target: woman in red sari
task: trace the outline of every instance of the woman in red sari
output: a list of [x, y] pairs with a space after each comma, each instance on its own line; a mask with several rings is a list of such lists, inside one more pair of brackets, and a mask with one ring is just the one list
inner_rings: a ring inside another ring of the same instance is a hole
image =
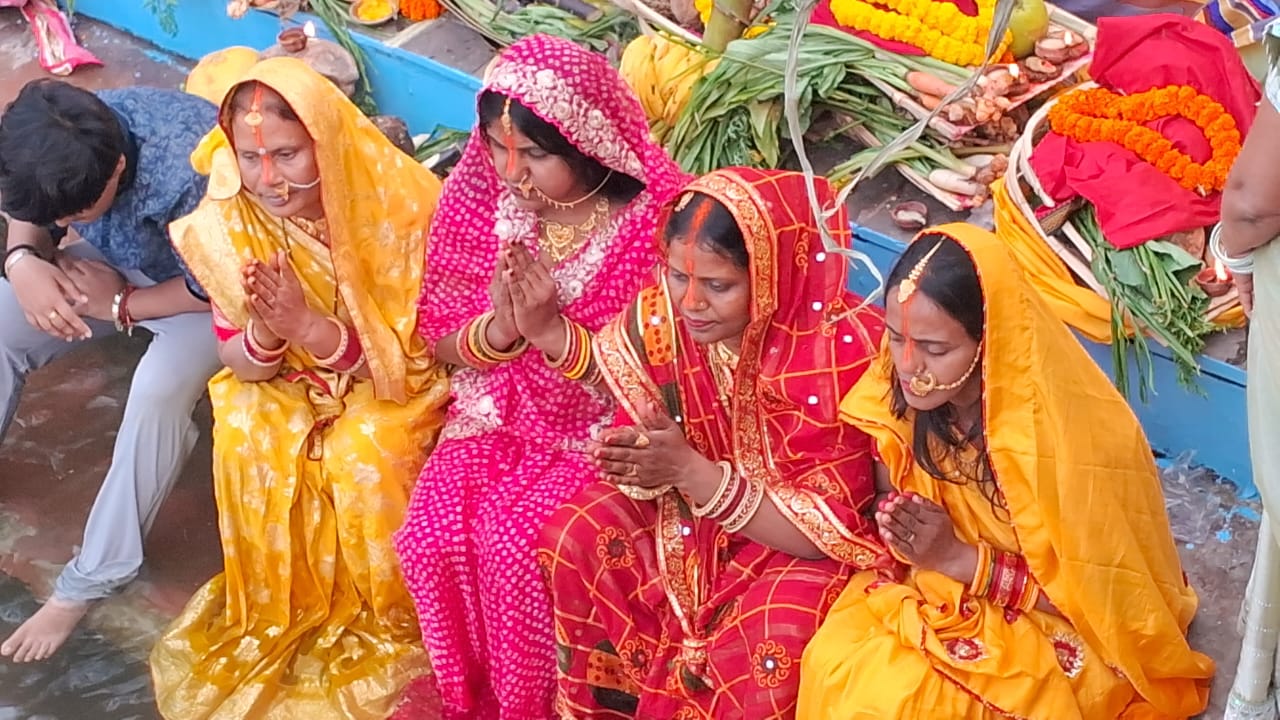
[[[874, 357], [883, 328], [880, 315], [847, 291], [845, 260], [825, 253], [799, 173], [729, 168], [694, 180], [662, 214], [659, 239], [664, 271], [596, 340], [596, 364], [622, 406], [617, 426], [601, 434], [591, 455], [606, 476], [558, 511], [545, 528], [539, 556], [552, 596], [559, 663], [557, 710], [563, 718], [790, 718], [794, 713], [801, 652], [854, 570], [888, 562], [871, 522], [861, 514], [874, 495], [869, 439], [838, 420], [837, 403]], [[828, 221], [833, 238], [848, 245], [847, 219], [842, 211]], [[829, 204], [831, 190], [820, 180], [818, 188]]]

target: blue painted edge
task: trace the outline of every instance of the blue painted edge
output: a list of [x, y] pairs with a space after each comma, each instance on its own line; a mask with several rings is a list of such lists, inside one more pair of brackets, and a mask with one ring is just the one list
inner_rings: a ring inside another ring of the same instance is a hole
[[[403, 118], [414, 134], [430, 132], [438, 126], [469, 130], [475, 123], [475, 97], [480, 87], [479, 79], [403, 49], [388, 46], [379, 40], [353, 29], [352, 36], [368, 57], [368, 70], [374, 98], [382, 112]], [[211, 52], [233, 45], [242, 45], [261, 50], [273, 45], [280, 28], [279, 18], [271, 14], [254, 10], [238, 21], [226, 16], [226, 0], [183, 0], [173, 7], [178, 33], [172, 36], [162, 29], [155, 15], [134, 0], [75, 0], [76, 12], [115, 27], [154, 44], [166, 52], [186, 59], [197, 59]], [[298, 21], [314, 20], [321, 37], [331, 38], [318, 18], [303, 14]]]
[[[1233, 484], [1240, 498], [1257, 497], [1249, 455], [1245, 399], [1246, 371], [1205, 355], [1199, 358], [1203, 371], [1200, 381], [1204, 396], [1197, 395], [1178, 385], [1175, 364], [1166, 349], [1152, 343], [1154, 391], [1145, 404], [1135, 399], [1130, 402], [1155, 450], [1171, 456], [1189, 455], [1192, 462], [1208, 467]], [[906, 244], [872, 229], [854, 225], [855, 241], [885, 277], [906, 248]], [[1091, 357], [1108, 375], [1113, 377], [1111, 347], [1079, 338]], [[855, 270], [850, 282], [853, 291], [865, 295], [875, 288], [875, 280], [869, 272]], [[1137, 375], [1131, 361], [1131, 376]]]

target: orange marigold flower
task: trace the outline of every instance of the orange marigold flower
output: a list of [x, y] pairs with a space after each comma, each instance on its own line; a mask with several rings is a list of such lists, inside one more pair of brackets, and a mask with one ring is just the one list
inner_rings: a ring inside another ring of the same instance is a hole
[[[1052, 130], [1079, 142], [1109, 141], [1120, 145], [1179, 182], [1183, 188], [1208, 192], [1220, 191], [1225, 185], [1227, 173], [1239, 152], [1242, 141], [1237, 123], [1219, 102], [1189, 86], [1171, 85], [1123, 97], [1105, 88], [1077, 90], [1060, 97], [1047, 116]], [[1160, 133], [1144, 125], [1164, 117], [1182, 117], [1196, 124], [1204, 133], [1212, 150], [1211, 157], [1204, 163], [1196, 162]]]

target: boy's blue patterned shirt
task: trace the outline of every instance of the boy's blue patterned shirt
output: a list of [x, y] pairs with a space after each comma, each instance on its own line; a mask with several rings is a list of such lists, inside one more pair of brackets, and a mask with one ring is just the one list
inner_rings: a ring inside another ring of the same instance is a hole
[[120, 269], [138, 270], [157, 283], [184, 275], [192, 293], [204, 299], [204, 293], [176, 254], [168, 233], [169, 223], [193, 211], [205, 193], [207, 179], [191, 168], [190, 157], [200, 141], [217, 123], [217, 108], [201, 98], [175, 90], [135, 87], [102, 91], [96, 94], [119, 116], [129, 147], [126, 153], [128, 166], [114, 202], [102, 217], [92, 222], [72, 224], [77, 233], [101, 252], [110, 264]]

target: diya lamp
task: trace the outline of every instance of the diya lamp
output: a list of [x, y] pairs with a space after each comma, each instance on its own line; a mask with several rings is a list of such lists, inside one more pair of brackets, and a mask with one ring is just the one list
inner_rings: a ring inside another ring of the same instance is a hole
[[299, 53], [306, 49], [308, 41], [316, 35], [315, 24], [309, 20], [300, 27], [290, 27], [283, 30], [277, 35], [277, 41], [282, 49], [287, 52], [293, 54]]
[[1224, 296], [1232, 287], [1232, 277], [1230, 271], [1215, 257], [1211, 266], [1207, 266], [1197, 273], [1195, 280], [1209, 297], [1214, 298]]
[[1084, 37], [1073, 33], [1069, 30], [1064, 32], [1062, 39], [1067, 50], [1070, 58], [1075, 59], [1083, 56], [1089, 52], [1089, 47], [1088, 43]]
[[1008, 65], [1008, 72], [1012, 80], [1010, 91], [1010, 96], [1018, 96], [1025, 92], [1028, 88], [1030, 84], [1027, 78], [1019, 64], [1015, 62]]

